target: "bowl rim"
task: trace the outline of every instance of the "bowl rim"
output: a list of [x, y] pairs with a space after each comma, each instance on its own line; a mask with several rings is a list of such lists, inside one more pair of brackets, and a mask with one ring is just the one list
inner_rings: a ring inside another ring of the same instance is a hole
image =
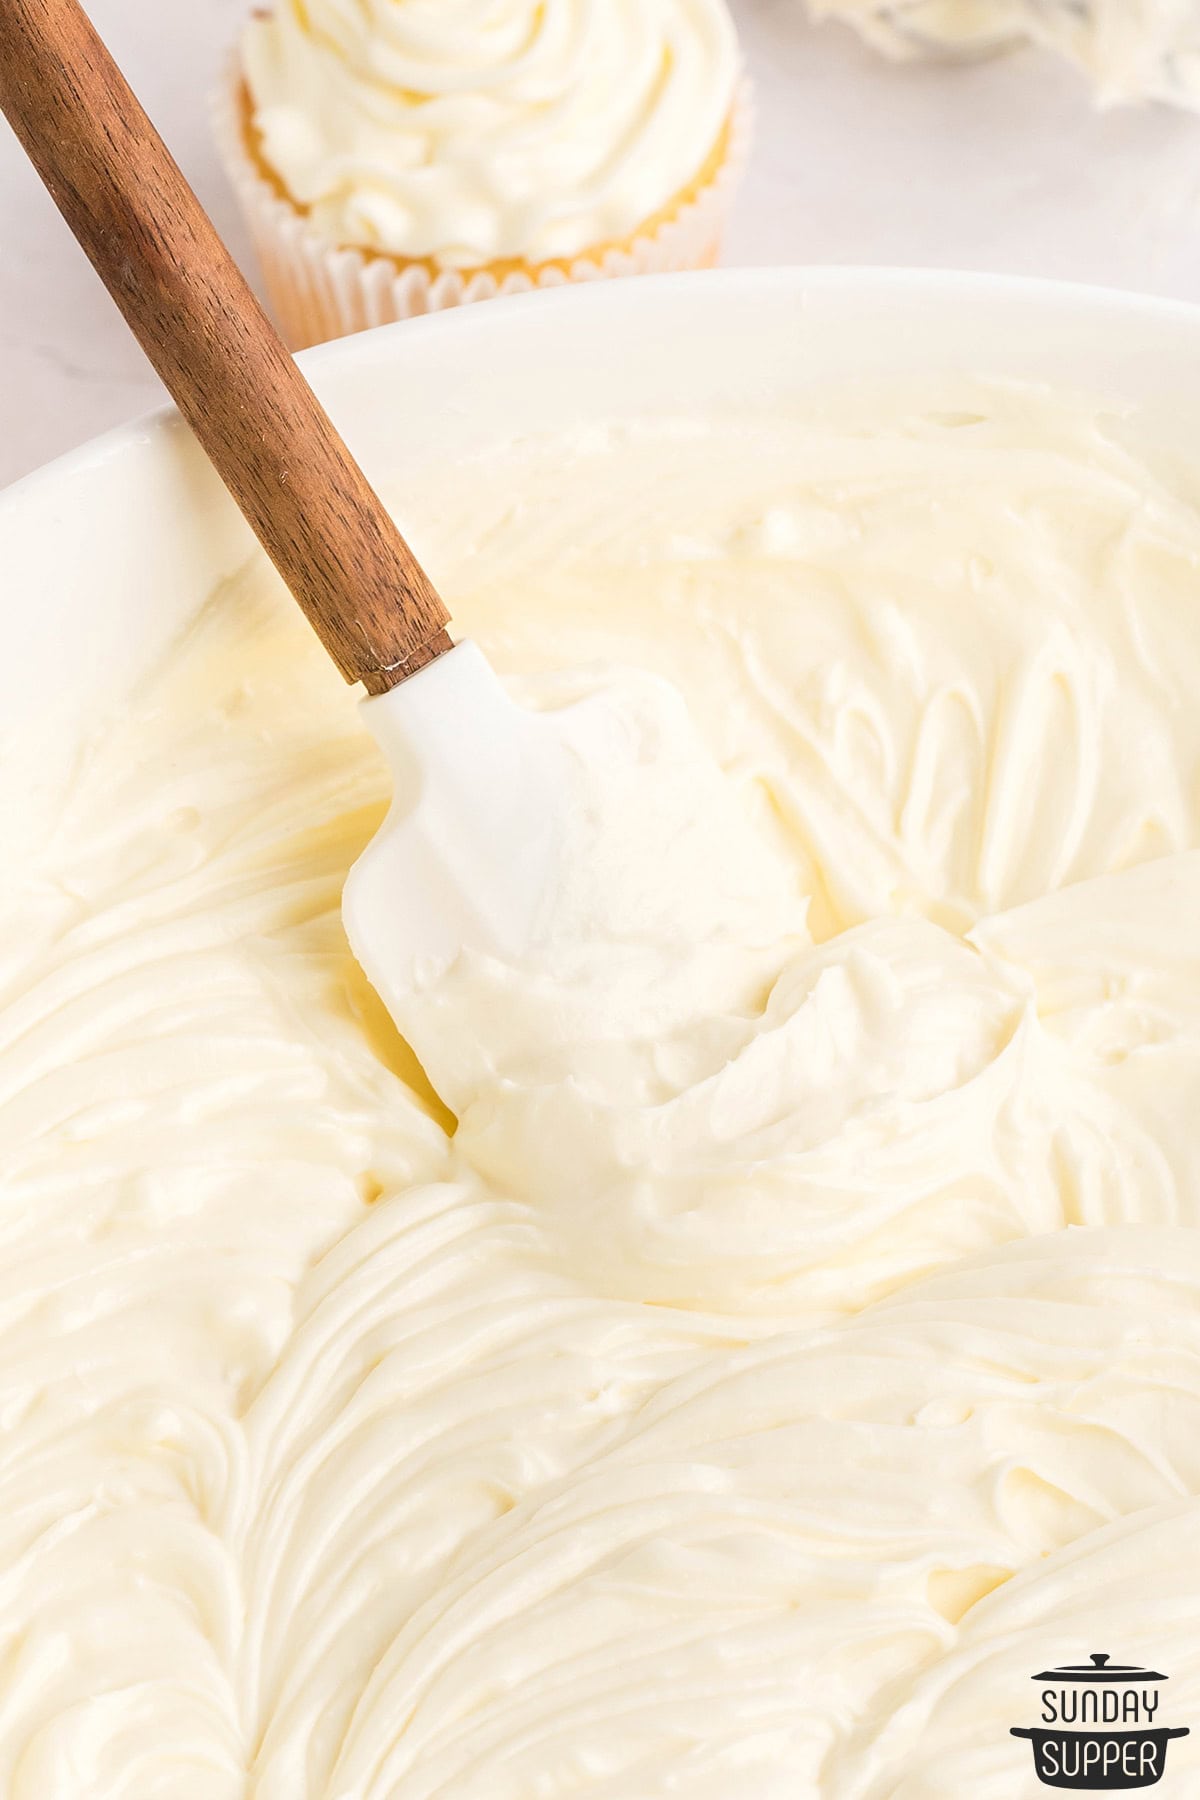
[[[817, 295], [847, 287], [870, 299], [890, 290], [908, 295], [926, 288], [935, 298], [975, 303], [1025, 303], [1082, 315], [1133, 316], [1142, 320], [1200, 328], [1200, 302], [1082, 281], [948, 268], [877, 264], [743, 266], [640, 276], [633, 279], [574, 284], [457, 307], [373, 327], [297, 352], [296, 359], [320, 395], [326, 375], [377, 361], [390, 345], [415, 343], [453, 331], [461, 342], [503, 328], [502, 319], [537, 306], [545, 315], [566, 310], [612, 316], [649, 304], [652, 296], [684, 295], [698, 283], [734, 298], [742, 291], [748, 299], [765, 288], [792, 293], [801, 307], [806, 293]], [[186, 427], [175, 405], [168, 400], [65, 451], [0, 489], [0, 503], [7, 511], [36, 487], [82, 473], [88, 466], [117, 457], [122, 450]]]
[[[403, 498], [407, 479], [443, 459], [448, 470], [461, 458], [605, 419], [670, 418], [683, 413], [769, 418], [829, 384], [861, 387], [926, 375], [937, 383], [981, 376], [1039, 383], [1092, 399], [1157, 450], [1200, 463], [1200, 304], [1079, 283], [927, 268], [783, 265], [637, 277], [489, 301], [376, 328], [305, 352], [299, 361], [369, 475], [392, 500], [420, 556], [422, 520]], [[112, 716], [123, 696], [219, 587], [249, 565], [254, 547], [249, 528], [174, 406], [166, 403], [77, 447], [0, 492], [0, 587], [7, 587], [0, 675], [0, 751], [38, 744], [27, 804], [33, 810], [61, 779], [73, 747]]]

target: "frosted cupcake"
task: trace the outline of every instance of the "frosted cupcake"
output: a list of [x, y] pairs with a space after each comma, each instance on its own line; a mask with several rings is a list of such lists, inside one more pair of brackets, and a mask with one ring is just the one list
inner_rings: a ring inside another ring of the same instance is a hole
[[295, 346], [449, 305], [575, 280], [702, 266], [715, 261], [732, 191], [745, 158], [749, 110], [726, 0], [334, 0], [279, 0], [248, 22], [223, 100], [218, 129], [260, 254], [269, 291], [283, 328]]
[[809, 9], [815, 18], [841, 17], [888, 54], [901, 59], [928, 54], [979, 55], [1026, 40], [1065, 55], [1089, 77], [1101, 105], [1157, 99], [1200, 110], [1200, 9], [1193, 0], [809, 0]]

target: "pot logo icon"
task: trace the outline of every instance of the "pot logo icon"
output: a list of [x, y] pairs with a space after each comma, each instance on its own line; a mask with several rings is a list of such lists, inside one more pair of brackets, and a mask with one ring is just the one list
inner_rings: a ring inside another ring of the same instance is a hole
[[1041, 1672], [1031, 1678], [1041, 1684], [1039, 1725], [1031, 1728], [1012, 1727], [1012, 1736], [1031, 1740], [1037, 1778], [1044, 1786], [1092, 1791], [1142, 1788], [1157, 1784], [1163, 1776], [1169, 1740], [1189, 1735], [1188, 1727], [1167, 1728], [1159, 1718], [1163, 1673], [1131, 1665], [1113, 1664], [1106, 1653], [1093, 1653], [1088, 1664], [1066, 1666]]

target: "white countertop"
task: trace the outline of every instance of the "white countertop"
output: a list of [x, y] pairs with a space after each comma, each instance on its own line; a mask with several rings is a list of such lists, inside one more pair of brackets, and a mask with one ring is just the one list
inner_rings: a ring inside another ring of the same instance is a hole
[[[1079, 77], [1050, 58], [1028, 51], [969, 66], [893, 68], [870, 55], [841, 26], [810, 27], [801, 0], [733, 0], [758, 94], [759, 126], [756, 156], [727, 248], [728, 262], [903, 263], [1000, 270], [1099, 282], [1200, 300], [1200, 119], [1159, 107], [1097, 114]], [[156, 403], [162, 391], [7, 130], [0, 122], [0, 484]], [[183, 7], [158, 0], [89, 0], [92, 16], [239, 258], [251, 268], [251, 254], [211, 146], [207, 99], [246, 0], [193, 0]]]

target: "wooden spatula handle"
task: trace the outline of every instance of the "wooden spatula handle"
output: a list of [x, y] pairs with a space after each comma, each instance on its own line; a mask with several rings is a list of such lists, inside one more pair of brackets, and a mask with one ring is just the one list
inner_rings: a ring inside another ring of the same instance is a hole
[[372, 693], [383, 692], [450, 646], [447, 611], [246, 284], [201, 206], [76, 0], [0, 0], [0, 104], [60, 209], [194, 432], [347, 680], [361, 679]]

